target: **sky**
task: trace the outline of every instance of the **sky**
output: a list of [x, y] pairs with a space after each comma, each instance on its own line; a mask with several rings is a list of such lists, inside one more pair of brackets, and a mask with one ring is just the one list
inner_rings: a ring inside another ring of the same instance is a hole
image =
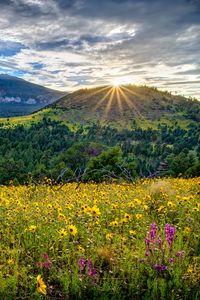
[[64, 91], [72, 91], [78, 88], [109, 84], [145, 84], [176, 93], [200, 99], [200, 0], [0, 0], [0, 72], [20, 77], [24, 79], [47, 87]]

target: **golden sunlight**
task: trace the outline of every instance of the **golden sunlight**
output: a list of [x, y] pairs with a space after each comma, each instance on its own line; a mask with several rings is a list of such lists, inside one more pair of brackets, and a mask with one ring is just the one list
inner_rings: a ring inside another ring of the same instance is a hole
[[103, 115], [104, 119], [109, 119], [109, 115], [114, 111], [120, 115], [120, 116], [124, 116], [124, 111], [128, 109], [129, 110], [134, 114], [132, 115], [139, 117], [139, 118], [143, 118], [143, 117], [137, 107], [136, 103], [134, 99], [138, 99], [141, 98], [141, 95], [137, 93], [127, 85], [130, 81], [128, 77], [114, 79], [111, 86], [106, 86], [94, 91], [94, 92], [87, 96], [86, 100], [87, 102], [90, 97], [97, 96], [99, 99], [91, 109], [94, 112], [100, 109], [98, 108], [103, 108], [104, 110]]
[[130, 78], [127, 76], [123, 77], [118, 77], [113, 79], [112, 81], [112, 85], [116, 87], [118, 87], [122, 85], [126, 85], [131, 83], [131, 78]]

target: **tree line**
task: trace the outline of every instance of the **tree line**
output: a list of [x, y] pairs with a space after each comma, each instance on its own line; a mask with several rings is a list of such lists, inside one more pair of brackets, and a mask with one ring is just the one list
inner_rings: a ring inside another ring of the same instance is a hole
[[6, 127], [0, 124], [0, 184], [7, 184], [11, 181], [22, 184], [32, 181], [39, 181], [46, 177], [51, 178], [54, 182], [83, 181], [93, 181], [97, 182], [118, 179], [133, 181], [138, 177], [172, 176], [174, 177], [181, 176], [188, 177], [200, 175], [200, 128], [198, 123], [190, 123], [185, 130], [177, 125], [171, 126], [163, 124], [159, 124], [157, 129], [148, 128], [144, 130], [135, 124], [130, 128], [119, 129], [108, 126], [103, 126], [99, 123], [95, 124], [70, 126], [70, 127], [60, 122], [45, 117], [38, 123], [34, 123], [29, 126], [19, 125], [13, 127]]

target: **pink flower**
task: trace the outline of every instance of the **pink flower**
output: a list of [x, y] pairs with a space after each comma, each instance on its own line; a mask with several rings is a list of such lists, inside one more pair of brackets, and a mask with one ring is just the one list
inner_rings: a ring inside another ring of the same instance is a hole
[[179, 251], [177, 252], [176, 252], [175, 256], [178, 257], [183, 257], [184, 255], [184, 251]]
[[45, 261], [36, 263], [37, 267], [42, 268], [50, 269], [52, 267], [52, 263], [47, 253], [45, 253], [41, 256], [43, 256], [43, 260]]
[[87, 263], [88, 269], [88, 276], [93, 277], [95, 277], [97, 273], [96, 270], [93, 265], [92, 261], [89, 259]]
[[86, 265], [86, 260], [82, 257], [78, 260], [78, 264], [80, 271], [83, 271]]
[[171, 264], [174, 263], [175, 259], [174, 261], [174, 258], [170, 258], [169, 260], [169, 264], [170, 262]]

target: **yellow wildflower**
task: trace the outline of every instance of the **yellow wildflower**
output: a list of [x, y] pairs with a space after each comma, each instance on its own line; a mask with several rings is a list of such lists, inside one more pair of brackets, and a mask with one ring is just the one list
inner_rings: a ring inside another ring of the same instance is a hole
[[131, 219], [131, 215], [126, 213], [125, 213], [124, 217], [126, 220], [130, 220]]
[[91, 208], [91, 211], [95, 216], [99, 216], [101, 214], [99, 208], [95, 205]]
[[77, 232], [77, 228], [73, 225], [70, 225], [68, 226], [70, 234], [74, 236], [76, 235], [78, 231]]
[[198, 212], [199, 210], [199, 208], [197, 207], [195, 207], [191, 210], [194, 212]]
[[191, 228], [189, 227], [185, 227], [184, 232], [186, 234], [190, 233], [191, 232]]
[[59, 231], [60, 237], [63, 237], [67, 235], [67, 231], [64, 229], [62, 229]]
[[78, 245], [77, 247], [77, 251], [83, 254], [84, 252], [85, 254], [85, 250], [82, 246]]
[[118, 227], [119, 224], [117, 220], [115, 220], [111, 222], [110, 225], [114, 227]]
[[32, 225], [30, 225], [28, 229], [30, 232], [35, 232], [37, 227], [38, 226]]
[[164, 211], [165, 207], [162, 205], [157, 209], [158, 213], [162, 213]]
[[172, 201], [168, 201], [167, 204], [168, 207], [172, 207], [176, 206]]
[[7, 260], [8, 265], [13, 265], [14, 264], [14, 260], [11, 258]]
[[134, 230], [131, 230], [130, 229], [129, 234], [134, 236], [138, 233]]
[[148, 210], [149, 209], [148, 205], [144, 204], [143, 206], [145, 210]]
[[128, 219], [124, 218], [121, 220], [121, 224], [126, 224], [128, 221]]
[[113, 236], [113, 234], [111, 233], [107, 233], [106, 236], [107, 241], [108, 240], [112, 240]]
[[141, 214], [136, 214], [135, 216], [138, 221], [140, 219], [144, 216]]
[[58, 219], [65, 219], [65, 215], [61, 213], [58, 214]]
[[39, 276], [38, 274], [37, 279], [37, 292], [41, 294], [46, 295], [47, 291], [46, 293], [46, 286], [40, 274]]

